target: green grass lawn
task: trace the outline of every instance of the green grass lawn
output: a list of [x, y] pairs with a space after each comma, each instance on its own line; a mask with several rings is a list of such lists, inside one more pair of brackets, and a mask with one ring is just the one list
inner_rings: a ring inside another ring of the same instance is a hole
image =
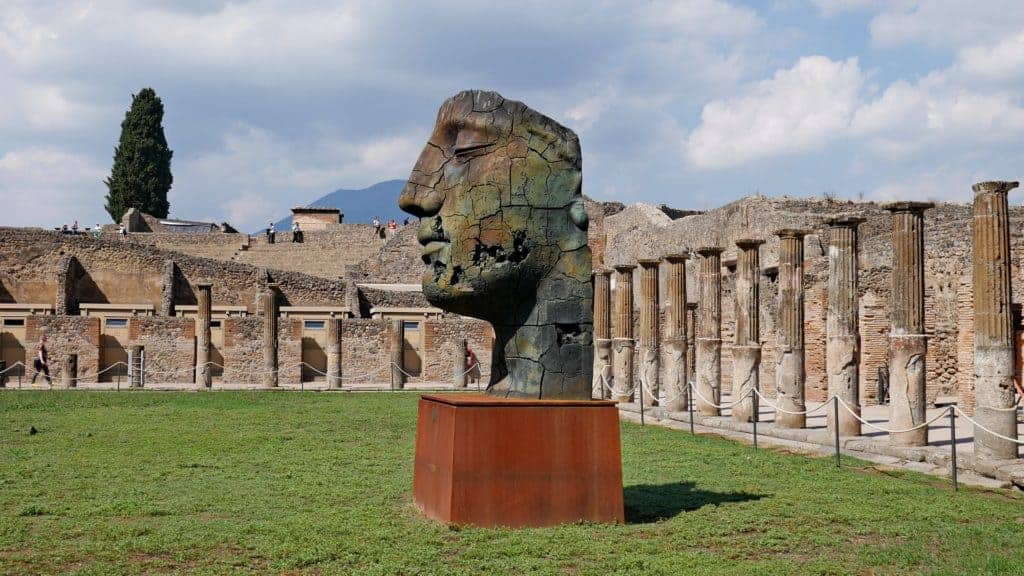
[[953, 495], [946, 480], [910, 473], [881, 472], [852, 459], [837, 471], [833, 460], [762, 451], [717, 438], [624, 423], [622, 432], [627, 523], [623, 525], [580, 524], [548, 529], [451, 529], [420, 517], [410, 499], [417, 396], [411, 394], [14, 392], [0, 394], [0, 574], [246, 573], [371, 574], [822, 574], [1024, 574], [1024, 505], [1016, 492], [965, 490]]

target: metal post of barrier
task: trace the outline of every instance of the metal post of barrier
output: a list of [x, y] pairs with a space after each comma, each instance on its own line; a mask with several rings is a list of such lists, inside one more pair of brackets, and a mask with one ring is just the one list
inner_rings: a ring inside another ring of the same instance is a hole
[[833, 396], [834, 412], [833, 424], [835, 435], [835, 459], [837, 468], [841, 467], [840, 439], [839, 422], [839, 396]]
[[139, 381], [140, 388], [144, 388], [146, 379], [146, 358], [145, 349], [143, 348], [140, 353]]
[[755, 389], [751, 387], [750, 397], [751, 395], [752, 409], [753, 442], [753, 449], [756, 451], [758, 447], [757, 440], [758, 407]]
[[120, 386], [121, 372], [119, 368], [116, 372], [116, 390], [118, 391], [120, 390]]
[[694, 427], [694, 412], [693, 408], [694, 404], [693, 387], [693, 382], [689, 380], [687, 381], [688, 391], [688, 400], [689, 422], [691, 435], [695, 434]]
[[950, 404], [949, 409], [950, 428], [951, 440], [951, 474], [954, 492], [958, 492], [957, 450], [956, 439], [955, 406]]
[[640, 412], [641, 426], [645, 425], [644, 400], [643, 393], [644, 383], [642, 379], [638, 383], [637, 387], [639, 390], [639, 398]]

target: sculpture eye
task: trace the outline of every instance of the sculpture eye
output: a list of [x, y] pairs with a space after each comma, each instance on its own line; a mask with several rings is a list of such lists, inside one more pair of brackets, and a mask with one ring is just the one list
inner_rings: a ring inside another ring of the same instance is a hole
[[455, 156], [464, 156], [479, 150], [490, 147], [491, 143], [457, 143], [453, 151]]

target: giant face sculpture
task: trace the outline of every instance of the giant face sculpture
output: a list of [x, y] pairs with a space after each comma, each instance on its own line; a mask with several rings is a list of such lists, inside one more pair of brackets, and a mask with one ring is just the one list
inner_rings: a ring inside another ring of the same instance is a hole
[[581, 193], [581, 157], [578, 139], [573, 132], [519, 102], [506, 100], [494, 92], [466, 91], [446, 100], [439, 111], [435, 128], [398, 201], [402, 209], [420, 218], [419, 241], [424, 247], [423, 291], [428, 301], [442, 309], [487, 320], [493, 325], [496, 338], [489, 394], [543, 398], [590, 398], [592, 359], [592, 319], [591, 254], [587, 244], [587, 220]]

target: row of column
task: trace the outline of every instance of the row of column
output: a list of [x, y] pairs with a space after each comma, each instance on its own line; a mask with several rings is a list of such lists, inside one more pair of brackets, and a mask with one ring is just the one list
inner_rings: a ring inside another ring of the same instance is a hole
[[[974, 185], [973, 258], [975, 328], [975, 417], [980, 424], [1007, 438], [1016, 438], [1016, 413], [1012, 408], [1014, 361], [1007, 192], [1017, 186], [1017, 182], [985, 182]], [[927, 445], [926, 408], [926, 339], [924, 321], [924, 211], [934, 206], [926, 202], [895, 202], [882, 205], [892, 216], [892, 278], [889, 347], [890, 369], [890, 414], [891, 442], [899, 446]], [[826, 359], [829, 391], [860, 417], [859, 384], [860, 355], [857, 229], [865, 219], [851, 214], [828, 219], [829, 264]], [[806, 426], [804, 328], [804, 229], [777, 230], [780, 244], [778, 269], [779, 357], [775, 373], [777, 397], [776, 425], [790, 429]], [[735, 295], [736, 327], [733, 348], [733, 418], [744, 422], [755, 419], [757, 409], [751, 390], [759, 389], [761, 350], [759, 323], [760, 238], [736, 240], [737, 258]], [[607, 387], [609, 376], [614, 375], [611, 397], [616, 401], [629, 402], [633, 394], [633, 265], [616, 265], [615, 335], [610, 334], [610, 270], [595, 271], [595, 377], [601, 379], [595, 386]], [[699, 301], [695, 331], [697, 411], [705, 416], [718, 416], [721, 399], [721, 247], [703, 247], [695, 250], [699, 257], [697, 274]], [[666, 341], [670, 360], [665, 369], [665, 401], [671, 411], [688, 407], [686, 379], [687, 336], [685, 263], [689, 255], [685, 253], [664, 258], [668, 272]], [[640, 384], [645, 404], [656, 404], [659, 394], [658, 260], [640, 260]], [[982, 458], [1016, 458], [1017, 444], [979, 429], [975, 431], [976, 454]], [[861, 435], [861, 422], [846, 410], [840, 410], [838, 420], [829, 413], [829, 430], [837, 426], [841, 436]]]

